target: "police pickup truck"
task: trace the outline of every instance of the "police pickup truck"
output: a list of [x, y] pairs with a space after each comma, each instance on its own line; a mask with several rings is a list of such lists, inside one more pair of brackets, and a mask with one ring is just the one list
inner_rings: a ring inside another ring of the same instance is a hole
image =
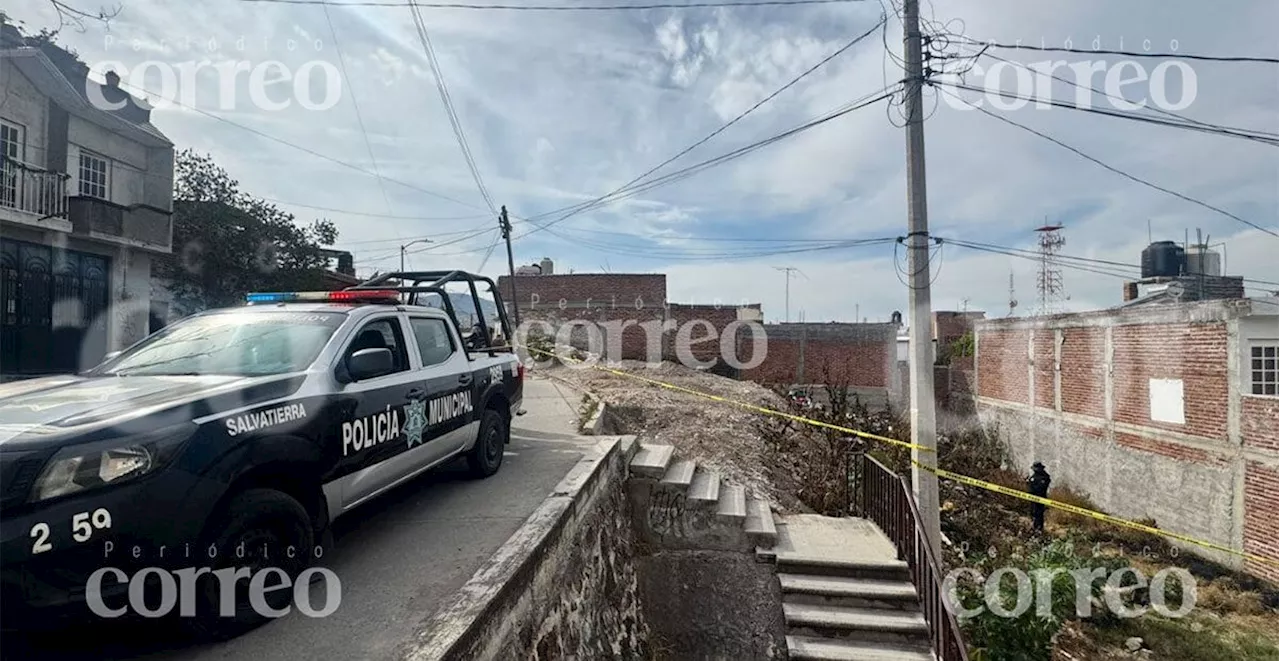
[[[27, 626], [31, 615], [89, 613], [91, 602], [119, 613], [129, 601], [126, 577], [146, 568], [278, 568], [295, 577], [312, 565], [331, 541], [330, 522], [396, 486], [457, 457], [479, 479], [498, 472], [522, 398], [524, 368], [504, 338], [513, 337], [497, 288], [487, 278], [456, 271], [393, 273], [343, 291], [249, 294], [245, 306], [204, 312], [172, 324], [85, 373], [14, 382], [0, 387], [0, 567], [3, 628]], [[267, 620], [237, 590], [234, 613], [219, 609], [218, 585], [203, 579], [196, 593], [195, 613], [184, 620], [205, 636], [236, 635]], [[444, 284], [465, 283], [476, 302], [475, 327], [465, 333]], [[487, 283], [496, 303], [498, 328], [491, 329], [480, 309], [475, 283]], [[118, 568], [89, 587], [89, 577], [104, 567]], [[439, 305], [422, 304], [423, 295], [438, 294]], [[147, 598], [153, 609], [164, 595]]]

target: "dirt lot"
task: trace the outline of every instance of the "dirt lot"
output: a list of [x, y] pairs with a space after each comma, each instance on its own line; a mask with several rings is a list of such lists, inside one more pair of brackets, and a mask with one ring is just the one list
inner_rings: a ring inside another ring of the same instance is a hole
[[[540, 373], [567, 381], [580, 388], [598, 395], [607, 403], [617, 432], [637, 435], [648, 441], [675, 445], [678, 457], [698, 460], [700, 464], [717, 469], [731, 482], [744, 485], [753, 493], [765, 496], [780, 510], [786, 512], [810, 511], [797, 498], [794, 474], [778, 456], [767, 447], [755, 426], [762, 415], [743, 408], [662, 387], [636, 379], [582, 366], [557, 366], [539, 369]], [[738, 381], [698, 371], [673, 363], [648, 366], [641, 362], [623, 361], [622, 371], [743, 402], [781, 410], [785, 408], [783, 397], [753, 382]]]

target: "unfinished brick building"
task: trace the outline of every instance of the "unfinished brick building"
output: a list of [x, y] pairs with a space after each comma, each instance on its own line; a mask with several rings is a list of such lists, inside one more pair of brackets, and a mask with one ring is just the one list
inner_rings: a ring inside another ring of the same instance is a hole
[[1083, 313], [975, 322], [978, 414], [987, 421], [999, 423], [1019, 468], [1027, 469], [1034, 460], [1044, 462], [1057, 483], [1085, 492], [1101, 509], [1128, 518], [1154, 518], [1157, 526], [1273, 560], [1267, 564], [1190, 546], [1191, 550], [1273, 581], [1277, 581], [1277, 441], [1280, 412], [1276, 395], [1277, 309], [1274, 297], [1133, 306]]

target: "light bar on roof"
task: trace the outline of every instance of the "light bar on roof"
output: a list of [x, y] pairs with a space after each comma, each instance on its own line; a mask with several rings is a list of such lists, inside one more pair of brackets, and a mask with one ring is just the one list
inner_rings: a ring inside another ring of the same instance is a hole
[[246, 294], [246, 302], [251, 304], [258, 303], [311, 302], [393, 302], [399, 300], [399, 291], [390, 289], [382, 290], [363, 290], [321, 291], [305, 292], [258, 292]]

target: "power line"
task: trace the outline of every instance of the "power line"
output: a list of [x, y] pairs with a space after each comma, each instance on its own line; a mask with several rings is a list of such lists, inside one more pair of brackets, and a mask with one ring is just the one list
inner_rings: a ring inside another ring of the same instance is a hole
[[1280, 59], [1268, 57], [1238, 56], [1218, 56], [1173, 52], [1142, 52], [1102, 49], [1082, 49], [1001, 43], [992, 41], [983, 41], [960, 35], [955, 35], [971, 44], [987, 46], [992, 48], [1039, 51], [1044, 52], [1065, 52], [1098, 55], [1117, 55], [1133, 57], [1198, 60], [1203, 61], [1231, 62], [1280, 63]]
[[[1040, 252], [1014, 247], [960, 239], [940, 237], [944, 242], [977, 249], [984, 248], [1022, 253], [1027, 256], [1039, 258]], [[1054, 254], [1054, 260], [1068, 260], [1072, 262], [1079, 262], [1089, 265], [1099, 265], [1099, 267], [1116, 267], [1126, 269], [1141, 270], [1141, 266], [1137, 264], [1062, 254]], [[1244, 278], [1246, 282], [1268, 285], [1276, 285], [1280, 283], [1256, 279]], [[1126, 277], [1137, 277], [1128, 273]]]
[[769, 7], [838, 4], [867, 1], [862, 0], [727, 0], [712, 2], [588, 5], [526, 5], [504, 4], [447, 3], [433, 2], [360, 0], [345, 2], [329, 0], [240, 0], [244, 2], [254, 2], [276, 4], [347, 6], [354, 7], [401, 7], [413, 5], [424, 8], [480, 10], [543, 11], [620, 11], [666, 9], [714, 8], [728, 7]]
[[[685, 148], [676, 154], [608, 193], [592, 200], [542, 215], [543, 216], [564, 213], [561, 217], [549, 222], [546, 226], [557, 224], [579, 213], [595, 207], [599, 203], [639, 182], [709, 141], [825, 65], [863, 40], [887, 21], [887, 17], [882, 14], [880, 21], [870, 29], [854, 38], [821, 60], [704, 137]], [[533, 230], [524, 234], [525, 236], [539, 230]]]
[[[766, 146], [811, 129], [855, 111], [891, 97], [893, 93], [886, 93], [882, 89], [877, 96], [870, 95], [826, 115], [784, 132], [679, 170], [642, 184], [624, 190], [620, 189], [608, 195], [597, 199], [591, 208], [623, 199], [688, 178], [701, 171], [734, 160]], [[539, 228], [545, 227], [529, 219], [523, 219]], [[538, 230], [531, 230], [520, 236], [526, 236]], [[585, 207], [572, 213], [579, 213], [590, 207]]]
[[1135, 182], [1153, 189], [1192, 203], [1215, 212], [1273, 236], [1280, 236], [1276, 231], [1265, 228], [1234, 214], [1200, 200], [1158, 185], [1112, 166], [1076, 148], [1037, 130], [992, 112], [980, 106], [973, 104], [944, 88], [938, 88], [943, 92], [951, 96], [989, 116], [1049, 141], [1112, 172], [1120, 175]]
[[[382, 176], [358, 165], [333, 157], [321, 153], [314, 150], [266, 133], [254, 128], [222, 117], [191, 105], [184, 104], [174, 99], [167, 99], [169, 102], [220, 122], [249, 132], [263, 138], [298, 150], [370, 176], [378, 177], [385, 181], [391, 182], [427, 195], [448, 201], [470, 208], [483, 211], [480, 207], [434, 191], [388, 177]], [[141, 95], [159, 97], [137, 86], [122, 81], [118, 85], [137, 91]]]
[[[1157, 105], [1146, 106], [1154, 112], [1189, 123], [1232, 131], [1245, 132], [1268, 137], [1280, 137], [1280, 134], [1259, 130], [1247, 129], [1210, 123], [1199, 120], [1168, 110], [1161, 108]], [[1133, 103], [1124, 97], [1112, 94], [1101, 89], [1059, 76], [1050, 72], [1049, 77], [1054, 80], [1116, 100]], [[1025, 64], [1007, 59], [988, 52], [984, 50], [977, 55], [987, 57], [1002, 62], [1039, 74], [1045, 73]]]
[[364, 123], [356, 95], [345, 65], [345, 58], [327, 6], [323, 7], [326, 21], [333, 39], [339, 62], [343, 79], [347, 84], [359, 127], [364, 140], [383, 199], [389, 214], [393, 212], [392, 207], [368, 133]]
[[444, 80], [442, 71], [428, 33], [425, 22], [413, 0], [408, 1], [417, 32], [424, 49], [449, 121], [463, 155], [465, 162], [482, 197], [492, 213], [497, 214], [496, 206], [485, 185], [476, 165], [473, 155]]
[[1067, 102], [1049, 98], [1025, 96], [996, 89], [980, 88], [968, 85], [944, 82], [934, 82], [935, 85], [945, 85], [959, 89], [982, 93], [994, 93], [1006, 98], [1042, 103], [1056, 107], [1165, 126], [1189, 130], [1225, 135], [1280, 146], [1280, 139], [1222, 127], [1216, 127], [1162, 119], [1134, 113], [1080, 106]]
[[[460, 216], [419, 216], [378, 213], [329, 207], [263, 197], [258, 197], [260, 199], [277, 204], [350, 215], [403, 220], [447, 221], [454, 220], [470, 220], [490, 217], [486, 214], [475, 214]], [[362, 243], [370, 241], [350, 242], [353, 243]], [[464, 230], [459, 233], [471, 230]]]

